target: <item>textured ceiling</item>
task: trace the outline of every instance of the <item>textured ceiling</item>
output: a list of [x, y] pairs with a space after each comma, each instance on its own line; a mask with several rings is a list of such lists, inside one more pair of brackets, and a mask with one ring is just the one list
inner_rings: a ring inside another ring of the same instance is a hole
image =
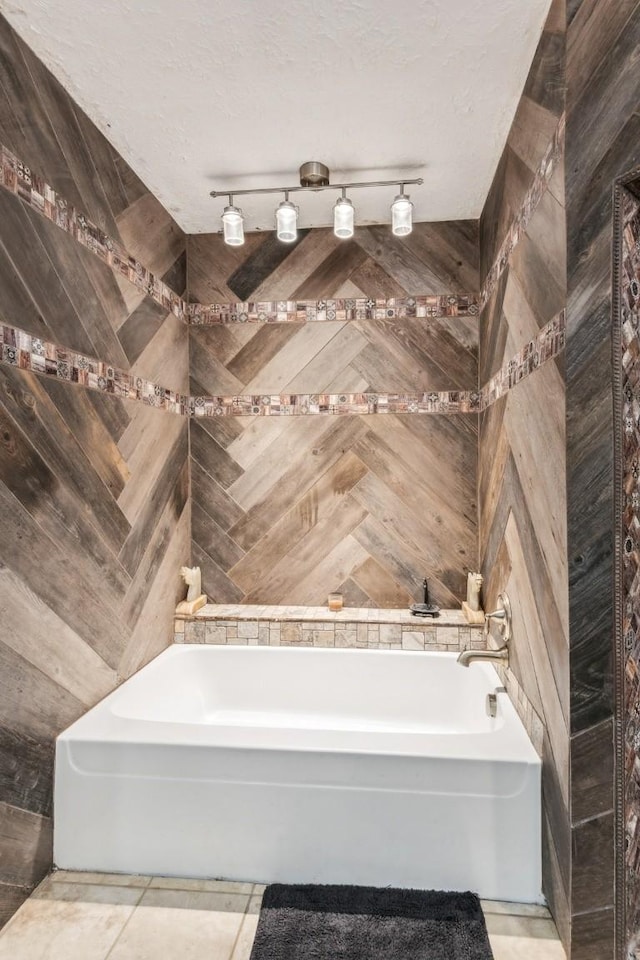
[[[297, 169], [304, 160], [317, 159], [329, 164], [333, 181], [424, 176], [424, 186], [411, 188], [415, 219], [427, 221], [479, 217], [538, 41], [551, 0], [288, 0], [0, 0], [0, 9], [187, 232], [217, 232], [223, 201], [209, 198], [209, 190], [297, 183]], [[358, 224], [388, 221], [393, 190], [360, 190], [353, 194]], [[330, 224], [333, 193], [298, 196], [301, 227]], [[276, 198], [242, 198], [247, 229], [272, 229]]]

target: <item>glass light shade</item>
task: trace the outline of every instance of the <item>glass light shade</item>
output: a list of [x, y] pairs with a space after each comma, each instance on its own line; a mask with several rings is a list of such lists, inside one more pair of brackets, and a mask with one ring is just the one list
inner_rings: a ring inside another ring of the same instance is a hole
[[276, 222], [277, 236], [280, 241], [287, 243], [295, 241], [297, 234], [297, 225], [298, 211], [295, 205], [287, 200], [283, 200], [276, 209]]
[[401, 194], [396, 196], [391, 206], [392, 220], [392, 231], [395, 236], [405, 236], [412, 232], [412, 214], [413, 206], [408, 196]]
[[334, 234], [341, 239], [346, 239], [352, 237], [354, 233], [354, 216], [355, 212], [352, 202], [346, 198], [341, 198], [337, 200], [334, 209]]
[[226, 244], [233, 246], [241, 245], [244, 243], [243, 218], [242, 212], [239, 208], [230, 205], [225, 207], [222, 215], [224, 239]]

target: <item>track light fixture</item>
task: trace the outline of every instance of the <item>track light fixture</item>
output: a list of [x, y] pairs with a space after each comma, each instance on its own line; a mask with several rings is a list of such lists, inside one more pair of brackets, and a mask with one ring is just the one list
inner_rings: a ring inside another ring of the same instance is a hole
[[405, 236], [412, 232], [412, 217], [413, 205], [410, 201], [409, 196], [404, 194], [404, 184], [402, 184], [400, 194], [396, 196], [391, 206], [392, 222], [392, 231], [395, 236]]
[[233, 195], [284, 194], [284, 199], [277, 207], [275, 213], [277, 238], [286, 244], [295, 241], [297, 234], [298, 209], [289, 199], [289, 194], [294, 192], [340, 190], [341, 194], [334, 207], [334, 234], [344, 240], [354, 235], [355, 211], [353, 203], [346, 195], [347, 190], [376, 187], [400, 187], [400, 192], [391, 203], [392, 229], [395, 236], [405, 236], [411, 232], [413, 205], [403, 190], [407, 184], [422, 185], [423, 178], [383, 181], [376, 181], [329, 184], [329, 167], [317, 161], [303, 163], [299, 170], [300, 186], [247, 189], [236, 190], [232, 193], [225, 191], [211, 191], [211, 197], [229, 196], [229, 204], [222, 213], [223, 229], [225, 242], [231, 245], [239, 245], [244, 242], [243, 219], [242, 211], [233, 205]]
[[222, 216], [224, 239], [228, 245], [236, 246], [244, 244], [243, 216], [242, 211], [233, 205], [233, 195], [229, 194], [229, 205], [224, 208]]
[[297, 237], [297, 230], [298, 208], [288, 200], [288, 191], [285, 191], [285, 200], [281, 202], [276, 209], [276, 226], [277, 236], [280, 241], [287, 243], [295, 241]]
[[342, 197], [337, 200], [334, 209], [334, 233], [338, 238], [347, 239], [353, 236], [354, 230], [355, 211], [352, 203], [346, 196], [346, 188], [342, 192]]

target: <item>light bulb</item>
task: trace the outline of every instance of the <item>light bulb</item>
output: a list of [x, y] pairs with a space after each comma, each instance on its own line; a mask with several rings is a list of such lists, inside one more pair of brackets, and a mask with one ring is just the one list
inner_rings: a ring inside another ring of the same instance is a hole
[[287, 243], [295, 241], [297, 237], [297, 225], [298, 211], [295, 205], [287, 200], [283, 200], [276, 209], [276, 222], [277, 236], [280, 241]]
[[396, 196], [391, 206], [392, 220], [392, 231], [395, 236], [405, 236], [412, 232], [412, 214], [413, 206], [408, 196], [403, 193]]
[[355, 211], [352, 203], [347, 197], [343, 197], [337, 200], [334, 209], [334, 234], [341, 239], [351, 238], [354, 233], [354, 217]]
[[222, 216], [224, 239], [226, 244], [233, 246], [238, 246], [244, 244], [243, 219], [243, 215], [241, 210], [233, 205], [229, 205], [224, 208]]

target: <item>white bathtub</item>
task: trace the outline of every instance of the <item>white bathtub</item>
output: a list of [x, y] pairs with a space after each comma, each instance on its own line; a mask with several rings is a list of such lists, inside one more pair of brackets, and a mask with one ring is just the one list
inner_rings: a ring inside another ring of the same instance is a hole
[[540, 903], [540, 762], [506, 694], [499, 694], [497, 718], [491, 720], [485, 710], [485, 696], [499, 684], [495, 670], [484, 661], [463, 669], [448, 653], [177, 645], [164, 652], [64, 732], [56, 745], [54, 857], [57, 867], [81, 870], [252, 880], [258, 882], [324, 882], [476, 891], [485, 898]]

